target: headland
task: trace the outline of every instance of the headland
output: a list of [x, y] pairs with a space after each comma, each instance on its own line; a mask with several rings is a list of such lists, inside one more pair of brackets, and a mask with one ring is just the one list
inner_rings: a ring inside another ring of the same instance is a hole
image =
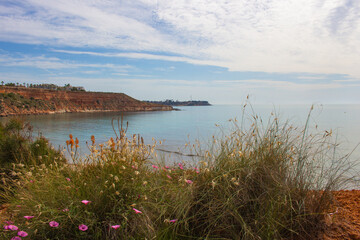
[[85, 112], [120, 111], [126, 112], [147, 111], [166, 111], [173, 110], [172, 106], [167, 106], [153, 103], [143, 102], [133, 98], [123, 93], [97, 92], [88, 92], [83, 90], [79, 91], [56, 90], [52, 89], [36, 88], [21, 86], [0, 86], [0, 117], [18, 115], [43, 114], [67, 113], [78, 112]]

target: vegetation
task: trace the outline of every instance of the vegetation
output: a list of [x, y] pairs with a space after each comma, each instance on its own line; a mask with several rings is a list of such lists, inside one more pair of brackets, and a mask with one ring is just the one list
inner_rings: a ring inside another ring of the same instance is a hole
[[[4, 123], [0, 121], [0, 168], [11, 168], [14, 164], [37, 165], [44, 164], [48, 165], [52, 163], [52, 159], [57, 158], [61, 159], [61, 155], [59, 151], [54, 149], [49, 143], [47, 139], [43, 137], [38, 137], [34, 139], [32, 135], [32, 127], [28, 124], [24, 123], [22, 120], [13, 118]], [[62, 159], [62, 162], [65, 163], [65, 159]]]
[[[44, 137], [39, 137], [35, 139], [32, 136], [32, 130], [31, 126], [18, 119], [11, 119], [5, 123], [0, 123], [0, 176], [3, 184], [0, 184], [0, 203], [4, 203], [7, 197], [4, 195], [9, 187], [12, 189], [9, 196], [18, 188], [18, 185], [14, 182], [20, 180], [18, 176], [13, 170], [14, 165], [26, 167], [44, 164], [48, 166], [53, 163], [54, 159], [57, 159], [59, 163], [65, 164], [66, 160], [62, 158], [60, 152], [54, 149]], [[4, 183], [8, 182], [8, 184]]]
[[[233, 131], [221, 139], [214, 138], [211, 147], [205, 152], [196, 147], [192, 150], [202, 157], [193, 163], [183, 162], [166, 165], [164, 161], [156, 160], [155, 144], [146, 146], [139, 136], [126, 137], [126, 130], [120, 125], [115, 137], [104, 144], [96, 144], [95, 137], [91, 137], [90, 155], [83, 159], [77, 155], [78, 140], [70, 134], [67, 146], [74, 164], [60, 164], [59, 158], [54, 157], [51, 164], [36, 162], [26, 165], [15, 164], [9, 168], [18, 178], [12, 181], [3, 181], [4, 189], [3, 196], [8, 202], [8, 221], [0, 235], [4, 239], [27, 233], [31, 239], [295, 239], [308, 239], [328, 210], [332, 200], [330, 190], [340, 187], [350, 179], [344, 173], [350, 166], [345, 164], [348, 156], [338, 159], [334, 153], [336, 145], [330, 141], [330, 135], [308, 135], [307, 128], [297, 129], [286, 122], [282, 124], [274, 116], [265, 127], [258, 117], [254, 117], [249, 128], [245, 128], [246, 124], [235, 121]], [[19, 187], [15, 189], [8, 187], [15, 183]]]
[[0, 106], [0, 112], [3, 111], [3, 105], [11, 107], [9, 108], [20, 109], [28, 110], [35, 109], [40, 109], [55, 110], [55, 104], [52, 102], [47, 101], [39, 99], [30, 98], [26, 98], [20, 94], [14, 93], [10, 92], [12, 93], [0, 93], [0, 102], [4, 103]]
[[62, 87], [55, 84], [35, 84], [23, 83], [23, 84], [16, 82], [18, 83], [5, 83], [4, 85], [4, 81], [1, 81], [1, 86], [16, 87], [17, 87], [38, 88], [51, 90], [64, 91], [79, 91], [84, 92], [86, 91], [84, 87], [80, 86], [71, 86], [70, 84], [66, 84]]

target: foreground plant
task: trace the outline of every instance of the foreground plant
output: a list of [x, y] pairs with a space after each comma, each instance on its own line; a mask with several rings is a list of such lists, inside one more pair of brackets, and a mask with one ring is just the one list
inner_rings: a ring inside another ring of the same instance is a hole
[[[250, 127], [244, 130], [245, 123], [239, 124], [234, 120], [234, 130], [222, 139], [214, 139], [211, 150], [197, 153], [202, 157], [192, 164], [188, 162], [174, 163], [170, 165], [153, 160], [155, 145], [145, 145], [142, 139], [136, 135], [126, 138], [126, 129], [119, 125], [119, 132], [105, 144], [97, 144], [93, 135], [89, 147], [91, 154], [82, 160], [77, 155], [77, 139], [70, 135], [67, 145], [74, 164], [45, 164], [22, 167], [15, 165], [12, 170], [20, 178], [15, 182], [19, 187], [11, 201], [8, 210], [12, 225], [25, 232], [33, 239], [217, 239], [277, 239], [308, 238], [316, 228], [331, 204], [331, 190], [335, 189], [348, 178], [343, 174], [345, 158], [339, 160], [333, 152], [336, 145], [331, 143], [328, 135], [308, 135], [307, 126], [303, 129], [296, 129], [286, 122], [282, 124], [274, 116], [265, 127], [256, 116]], [[4, 238], [10, 239], [13, 235], [9, 225], [0, 234]]]

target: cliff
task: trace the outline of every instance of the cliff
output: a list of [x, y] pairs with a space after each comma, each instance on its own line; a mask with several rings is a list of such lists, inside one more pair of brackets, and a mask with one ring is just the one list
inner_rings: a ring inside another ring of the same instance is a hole
[[162, 111], [173, 110], [172, 107], [152, 103], [148, 103], [137, 100], [125, 94], [121, 93], [89, 92], [81, 92], [61, 91], [41, 89], [20, 87], [16, 87], [0, 86], [0, 116], [2, 116], [36, 114], [46, 114], [72, 112], [114, 111], [122, 111], [126, 112], [133, 111]]

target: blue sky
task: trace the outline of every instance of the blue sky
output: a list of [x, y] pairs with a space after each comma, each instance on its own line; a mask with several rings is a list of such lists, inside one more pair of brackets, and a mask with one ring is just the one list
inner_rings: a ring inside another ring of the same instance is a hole
[[277, 104], [290, 103], [360, 103], [360, 0], [260, 0], [256, 1], [242, 0], [152, 0], [125, 1], [117, 0], [59, 0], [55, 1], [41, 0], [1, 0], [0, 5], [0, 75], [3, 82], [72, 84], [93, 91], [122, 92], [141, 100], [163, 100], [167, 99], [184, 100], [207, 100], [215, 104], [241, 104], [249, 94], [252, 102]]

